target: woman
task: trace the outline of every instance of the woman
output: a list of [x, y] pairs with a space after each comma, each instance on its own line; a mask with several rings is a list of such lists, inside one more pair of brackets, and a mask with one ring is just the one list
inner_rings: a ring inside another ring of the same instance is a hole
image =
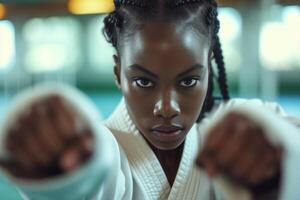
[[[275, 104], [267, 104], [257, 100], [229, 100], [221, 48], [218, 36], [219, 24], [217, 17], [217, 3], [213, 0], [188, 0], [168, 1], [123, 0], [115, 1], [116, 9], [105, 18], [104, 33], [107, 39], [116, 49], [117, 54], [113, 56], [115, 63], [114, 71], [116, 82], [124, 97], [115, 112], [100, 126], [94, 109], [82, 95], [67, 87], [55, 88], [46, 86], [27, 91], [14, 103], [2, 130], [5, 142], [6, 158], [3, 167], [22, 192], [31, 199], [217, 199], [221, 197], [231, 198], [238, 193], [237, 199], [248, 198], [265, 198], [270, 194], [291, 199], [300, 194], [290, 186], [299, 182], [294, 171], [299, 166], [300, 148], [300, 137], [299, 130], [282, 118], [285, 113]], [[213, 77], [212, 60], [215, 60], [218, 68], [218, 81], [222, 95], [222, 102], [218, 103], [213, 97]], [[232, 183], [237, 185], [231, 194]], [[292, 180], [288, 174], [294, 175]]]

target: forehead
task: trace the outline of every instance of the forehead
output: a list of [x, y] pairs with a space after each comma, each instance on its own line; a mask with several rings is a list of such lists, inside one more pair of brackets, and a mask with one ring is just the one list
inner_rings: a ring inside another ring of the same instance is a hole
[[180, 66], [191, 65], [198, 63], [207, 66], [209, 46], [209, 42], [207, 37], [196, 31], [194, 31], [190, 28], [184, 28], [181, 26], [163, 23], [164, 22], [158, 22], [154, 23], [148, 24], [138, 30], [126, 40], [122, 57], [122, 62], [128, 65], [137, 63], [146, 66], [155, 66], [159, 67], [166, 66]]

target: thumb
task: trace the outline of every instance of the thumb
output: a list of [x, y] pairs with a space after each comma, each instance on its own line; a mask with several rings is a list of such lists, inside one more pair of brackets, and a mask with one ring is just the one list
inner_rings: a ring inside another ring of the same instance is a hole
[[80, 154], [80, 150], [78, 147], [74, 146], [73, 146], [64, 151], [61, 157], [60, 156], [59, 165], [60, 167], [63, 172], [68, 172], [74, 170], [79, 166], [81, 162], [80, 163], [81, 158]]
[[92, 153], [91, 137], [87, 134], [82, 134], [81, 136], [77, 138], [75, 142], [66, 149], [62, 154], [59, 160], [59, 165], [63, 172], [69, 172], [76, 169], [82, 165], [90, 156]]

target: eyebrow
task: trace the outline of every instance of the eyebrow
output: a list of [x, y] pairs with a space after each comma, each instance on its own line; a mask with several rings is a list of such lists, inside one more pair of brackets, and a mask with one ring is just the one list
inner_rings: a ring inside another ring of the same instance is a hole
[[204, 66], [200, 64], [197, 64], [193, 65], [188, 69], [178, 75], [177, 74], [177, 78], [184, 76], [189, 73], [193, 71], [198, 69], [202, 70], [204, 67]]
[[[134, 70], [138, 70], [145, 73], [154, 78], [158, 79], [159, 77], [159, 76], [150, 71], [138, 64], [134, 64], [129, 66], [129, 69]], [[193, 65], [188, 69], [183, 72], [181, 72], [178, 76], [177, 74], [177, 78], [181, 77], [197, 69], [203, 69], [204, 67], [204, 66], [200, 64], [197, 64]]]
[[130, 64], [129, 69], [134, 70], [138, 70], [143, 72], [149, 75], [149, 76], [153, 76], [152, 77], [157, 79], [159, 78], [158, 75], [157, 75], [141, 66], [142, 65], [134, 64], [132, 65], [131, 66]]

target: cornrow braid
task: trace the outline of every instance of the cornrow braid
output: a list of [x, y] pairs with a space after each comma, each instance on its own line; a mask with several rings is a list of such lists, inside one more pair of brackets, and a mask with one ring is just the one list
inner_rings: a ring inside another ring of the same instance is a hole
[[210, 0], [210, 2], [213, 7], [210, 7], [208, 13], [207, 17], [207, 21], [208, 25], [214, 25], [213, 35], [213, 39], [214, 43], [213, 48], [214, 59], [217, 65], [218, 71], [218, 75], [217, 79], [221, 94], [222, 94], [222, 99], [226, 101], [230, 99], [229, 93], [228, 90], [227, 77], [225, 67], [224, 59], [222, 50], [220, 40], [218, 35], [220, 27], [220, 23], [218, 19], [217, 5], [216, 1], [212, 0]]
[[214, 24], [214, 32], [213, 36], [214, 44], [213, 48], [214, 58], [215, 62], [216, 62], [219, 74], [217, 78], [218, 83], [222, 97], [225, 101], [229, 100], [230, 98], [228, 90], [227, 77], [225, 67], [224, 59], [222, 50], [220, 40], [218, 35], [220, 27], [220, 23], [218, 19], [218, 14], [217, 10], [215, 6], [217, 5], [215, 1], [211, 1], [211, 2], [214, 7], [215, 8], [210, 7], [208, 11], [207, 20], [208, 25], [213, 24]]
[[148, 2], [150, 1], [144, 0], [137, 1], [135, 0], [114, 0], [114, 3], [117, 10], [121, 5], [127, 5], [136, 7], [143, 8], [148, 7], [146, 6], [150, 4]]
[[222, 50], [220, 40], [218, 36], [216, 36], [215, 41], [214, 49], [213, 50], [214, 54], [214, 58], [218, 68], [218, 74], [219, 74], [218, 78], [217, 78], [220, 89], [221, 95], [222, 93], [223, 100], [228, 101], [230, 98], [228, 89], [227, 78], [225, 67], [225, 65]]
[[114, 13], [110, 13], [104, 20], [104, 25], [103, 34], [107, 41], [110, 43], [116, 48], [117, 44], [117, 28], [120, 28], [120, 19], [118, 19], [117, 14], [116, 12], [112, 12]]
[[189, 4], [190, 3], [202, 3], [205, 1], [203, 0], [177, 0], [173, 1], [175, 0], [170, 0], [168, 3], [168, 5], [170, 8], [175, 7], [177, 7]]
[[119, 11], [121, 6], [126, 6], [134, 8], [138, 8], [141, 12], [147, 11], [147, 10], [151, 9], [151, 4], [146, 0], [114, 0], [115, 7], [115, 11], [111, 13], [107, 16], [105, 17], [103, 22], [104, 22], [103, 34], [106, 40], [113, 45], [114, 48], [117, 48], [118, 42], [118, 30], [121, 30], [123, 27], [124, 22], [125, 24], [124, 18], [120, 13]]

